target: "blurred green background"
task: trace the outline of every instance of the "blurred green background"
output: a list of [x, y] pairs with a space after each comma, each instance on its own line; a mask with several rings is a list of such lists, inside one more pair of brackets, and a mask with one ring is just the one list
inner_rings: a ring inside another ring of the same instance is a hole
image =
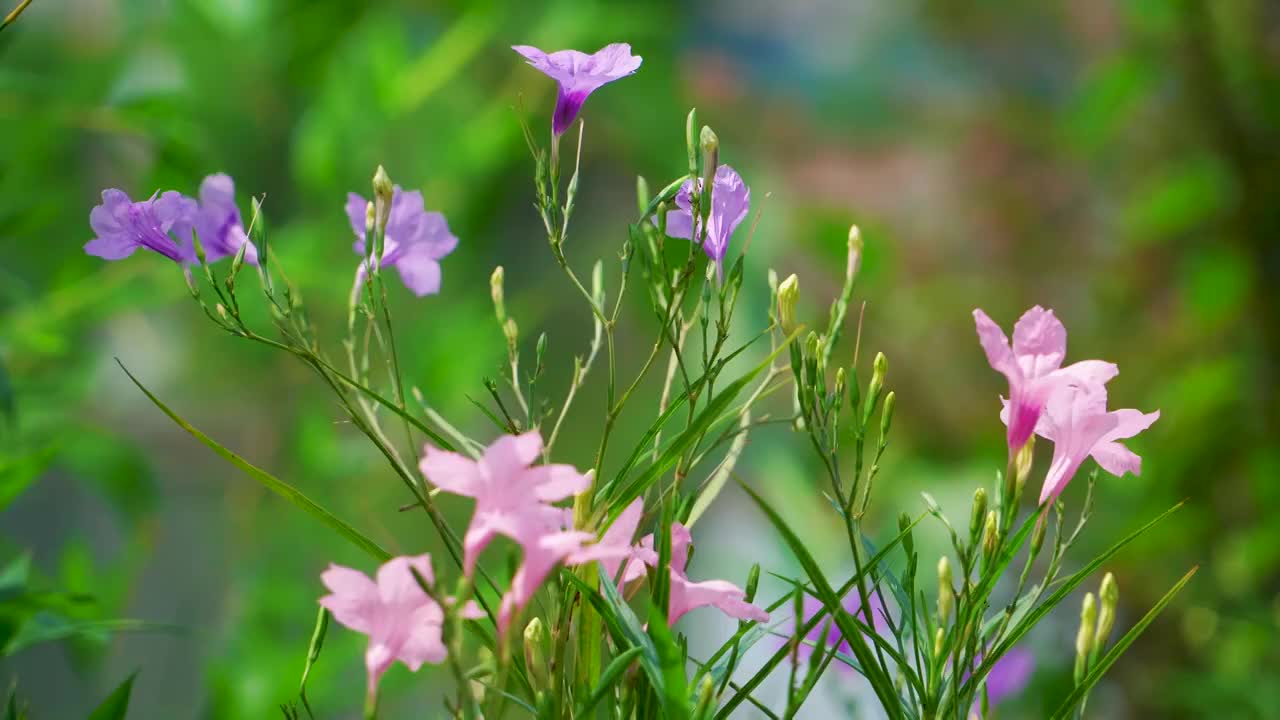
[[[1116, 559], [1124, 629], [1193, 564], [1202, 572], [1093, 696], [1095, 718], [1276, 717], [1280, 640], [1280, 481], [1280, 6], [1258, 0], [1116, 0], [1007, 4], [947, 0], [657, 3], [327, 2], [316, 0], [37, 0], [0, 42], [0, 584], [65, 594], [0, 619], [11, 653], [0, 661], [0, 685], [16, 684], [37, 718], [79, 717], [136, 668], [133, 718], [266, 718], [295, 693], [327, 562], [371, 567], [350, 547], [198, 445], [152, 408], [115, 365], [116, 356], [179, 412], [239, 453], [299, 487], [395, 552], [439, 550], [419, 515], [395, 512], [404, 491], [302, 365], [218, 332], [191, 301], [176, 267], [151, 254], [109, 264], [83, 254], [89, 211], [105, 186], [140, 197], [165, 187], [193, 194], [206, 173], [233, 174], [242, 206], [265, 192], [270, 238], [336, 353], [355, 259], [343, 207], [346, 191], [364, 192], [377, 162], [445, 214], [462, 244], [444, 263], [443, 293], [419, 301], [392, 283], [406, 374], [443, 413], [480, 435], [490, 431], [469, 402], [501, 363], [504, 342], [492, 320], [486, 277], [495, 264], [507, 265], [508, 299], [530, 351], [539, 330], [550, 331], [548, 386], [558, 395], [590, 337], [589, 317], [552, 262], [536, 215], [519, 114], [545, 133], [555, 89], [507, 48], [516, 43], [587, 49], [627, 40], [645, 60], [637, 75], [601, 89], [587, 104], [582, 186], [567, 252], [582, 273], [600, 256], [611, 270], [633, 209], [637, 173], [658, 187], [684, 169], [683, 118], [691, 105], [721, 136], [721, 159], [740, 170], [764, 213], [747, 262], [747, 330], [763, 325], [767, 269], [801, 275], [804, 318], [820, 321], [837, 289], [848, 224], [861, 224], [868, 247], [856, 297], [867, 302], [862, 350], [884, 350], [900, 404], [875, 506], [883, 530], [926, 489], [963, 518], [971, 491], [1004, 464], [997, 396], [1005, 388], [976, 345], [970, 311], [980, 305], [1007, 328], [1031, 304], [1053, 307], [1070, 330], [1070, 357], [1114, 359], [1123, 372], [1109, 387], [1115, 406], [1162, 410], [1162, 420], [1130, 445], [1145, 458], [1142, 477], [1101, 478], [1096, 517], [1077, 562], [1183, 497], [1187, 506]], [[739, 469], [793, 521], [806, 524], [829, 563], [846, 562], [806, 444], [783, 429], [757, 433]], [[696, 536], [702, 575], [742, 581], [753, 558], [780, 572], [796, 572], [757, 513], [730, 490]], [[1005, 709], [1005, 717], [1043, 717], [1069, 689], [1076, 600], [1031, 638], [1041, 662], [1030, 689]], [[311, 697], [327, 718], [359, 712], [362, 639], [337, 629], [313, 675]], [[440, 706], [430, 670], [413, 677], [398, 666], [385, 680], [387, 717], [428, 717]], [[568, 462], [589, 463], [603, 400], [598, 375], [581, 397], [560, 451]], [[620, 340], [622, 374], [634, 373], [652, 339], [652, 320], [635, 292]], [[147, 631], [107, 634], [91, 622], [108, 617], [148, 621]], [[12, 641], [66, 634], [71, 638], [15, 650]], [[637, 436], [644, 409], [625, 420], [621, 437]], [[826, 696], [850, 692], [833, 673]], [[1065, 496], [1078, 508], [1082, 482]], [[465, 502], [448, 510], [465, 522]]]

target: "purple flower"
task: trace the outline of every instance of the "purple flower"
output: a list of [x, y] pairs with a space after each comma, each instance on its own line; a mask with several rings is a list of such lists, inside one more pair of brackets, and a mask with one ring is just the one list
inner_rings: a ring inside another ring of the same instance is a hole
[[233, 179], [224, 173], [207, 176], [202, 182], [199, 193], [199, 207], [193, 223], [206, 257], [206, 261], [211, 263], [226, 256], [234, 256], [242, 245], [249, 244], [245, 251], [244, 261], [255, 266], [258, 261], [256, 248], [248, 239], [234, 197], [235, 193]]
[[[458, 238], [451, 233], [442, 213], [426, 211], [422, 194], [418, 191], [406, 192], [395, 185], [390, 213], [386, 224], [381, 267], [396, 267], [404, 283], [415, 295], [421, 296], [438, 293], [441, 285], [441, 269], [438, 261], [453, 251], [458, 243]], [[356, 193], [350, 193], [346, 207], [352, 227], [357, 239], [353, 246], [356, 253], [362, 256], [367, 254], [365, 232], [367, 201]], [[360, 270], [362, 279], [366, 269], [362, 263]]]
[[[985, 678], [985, 690], [989, 707], [993, 707], [1022, 691], [1028, 683], [1035, 666], [1035, 658], [1031, 652], [1023, 648], [1012, 648], [998, 659], [991, 668]], [[971, 711], [971, 715], [980, 715], [981, 698], [977, 698]], [[974, 661], [975, 668], [981, 664], [983, 656], [979, 655]]]
[[90, 224], [97, 236], [83, 247], [86, 253], [108, 260], [118, 260], [127, 257], [140, 247], [160, 254], [178, 263], [193, 263], [195, 259], [191, 237], [191, 231], [197, 211], [197, 203], [175, 191], [166, 191], [141, 202], [133, 202], [126, 193], [118, 189], [107, 189], [102, 192], [103, 204], [93, 207], [90, 216]]
[[1057, 389], [1073, 382], [1082, 381], [1100, 385], [1115, 377], [1118, 371], [1114, 364], [1096, 360], [1082, 361], [1062, 368], [1066, 352], [1066, 329], [1052, 311], [1035, 306], [1022, 315], [1014, 327], [1012, 346], [998, 325], [979, 308], [973, 311], [978, 335], [991, 367], [1007, 377], [1010, 389], [1007, 439], [1010, 455], [1017, 453], [1030, 438], [1049, 398]]
[[[816, 648], [828, 649], [834, 646], [844, 655], [852, 655], [852, 650], [848, 640], [830, 618], [830, 614], [824, 614], [824, 618], [807, 633], [804, 639], [811, 643], [802, 643], [797, 650], [801, 660], [807, 659]], [[887, 636], [889, 628], [885, 615], [886, 611], [877, 594], [872, 591], [869, 596], [869, 603], [872, 611], [873, 627], [877, 635]], [[866, 625], [866, 615], [861, 609], [862, 605], [860, 592], [855, 588], [846, 595], [842, 604], [845, 610], [860, 622]], [[822, 601], [806, 593], [803, 599], [804, 618], [798, 622], [793, 632], [797, 631], [825, 607]], [[827, 625], [825, 639], [823, 631], [823, 625]], [[869, 644], [874, 642], [871, 638], [866, 638]]]
[[[716, 171], [711, 194], [711, 207], [703, 244], [704, 253], [717, 264], [717, 276], [722, 279], [723, 259], [726, 253], [731, 235], [746, 217], [750, 207], [750, 190], [736, 171], [729, 165], [720, 165]], [[699, 218], [694, 218], [691, 203], [692, 181], [686, 181], [675, 197], [676, 209], [667, 214], [666, 234], [672, 237], [691, 240], [703, 236]], [[698, 179], [698, 189], [702, 188], [702, 180]]]
[[556, 81], [559, 88], [553, 119], [553, 132], [557, 137], [564, 133], [572, 123], [589, 95], [603, 85], [635, 73], [642, 61], [642, 57], [632, 55], [630, 45], [625, 43], [613, 43], [591, 55], [575, 50], [564, 50], [548, 53], [532, 46], [516, 45], [511, 48], [524, 57], [529, 64]]

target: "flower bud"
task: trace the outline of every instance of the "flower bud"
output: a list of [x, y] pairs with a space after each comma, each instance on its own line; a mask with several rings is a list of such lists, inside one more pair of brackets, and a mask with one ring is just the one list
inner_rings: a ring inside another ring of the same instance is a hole
[[757, 590], [760, 574], [760, 567], [759, 563], [755, 563], [750, 569], [744, 592], [744, 600], [749, 603], [753, 601]]
[[220, 302], [216, 304], [215, 309], [219, 317], [224, 320], [228, 320], [228, 314], [226, 309], [224, 305]]
[[1031, 546], [1031, 557], [1036, 557], [1042, 548], [1045, 538], [1048, 524], [1044, 515], [1041, 515], [1033, 531]]
[[873, 373], [868, 386], [867, 395], [864, 402], [862, 423], [865, 428], [880, 398], [887, 369], [887, 359], [882, 352], [878, 352], [873, 362]]
[[890, 429], [894, 411], [896, 404], [896, 392], [890, 391], [886, 396], [884, 402], [881, 415], [880, 434], [880, 444], [883, 448], [887, 443], [887, 436]]
[[815, 331], [811, 331], [806, 338], [805, 349], [805, 381], [807, 386], [813, 386], [817, 385], [819, 381], [818, 360], [821, 353], [821, 341], [818, 335]]
[[857, 225], [851, 225], [848, 236], [848, 246], [846, 276], [850, 281], [855, 278], [860, 268], [864, 246], [863, 240]]
[[1033, 434], [1015, 456], [1014, 463], [1014, 490], [1010, 506], [1016, 505], [1020, 499], [1031, 470], [1034, 457], [1035, 436]]
[[540, 333], [535, 348], [535, 369], [534, 373], [535, 377], [541, 374], [544, 367], [544, 358], [547, 347], [547, 334], [544, 332]]
[[700, 144], [703, 155], [703, 173], [704, 187], [709, 188], [713, 186], [718, 163], [719, 142], [716, 133], [708, 126], [703, 125], [700, 132]]
[[903, 534], [902, 544], [905, 552], [909, 557], [913, 555], [914, 551], [913, 537], [910, 531], [912, 520], [909, 514], [902, 512], [898, 519], [899, 534]]
[[365, 222], [365, 233], [367, 238], [372, 238], [376, 225], [376, 212], [374, 202], [370, 201], [366, 203]]
[[843, 398], [847, 382], [845, 369], [841, 367], [836, 370], [834, 391], [836, 398], [838, 404], [843, 402]]
[[230, 284], [243, 265], [246, 252], [250, 242], [245, 242], [241, 244], [233, 258], [228, 279], [228, 283]]
[[505, 324], [506, 316], [504, 297], [504, 279], [505, 275], [503, 266], [497, 266], [491, 275], [490, 282], [491, 295], [494, 307], [496, 320], [501, 324]]
[[206, 252], [200, 240], [198, 232], [192, 231], [193, 249], [199, 264], [203, 266], [206, 265]]
[[954, 603], [954, 595], [952, 571], [948, 557], [944, 555], [940, 559], [938, 565], [938, 610], [940, 621], [945, 624], [950, 616]]
[[698, 694], [698, 701], [692, 717], [696, 718], [700, 718], [709, 716], [711, 710], [715, 699], [714, 687], [714, 683], [710, 674], [705, 674], [699, 685]]
[[547, 682], [547, 668], [542, 646], [546, 635], [544, 627], [540, 618], [534, 617], [525, 627], [523, 635], [525, 660], [528, 671], [537, 686], [545, 687]]
[[777, 293], [778, 303], [778, 319], [783, 333], [788, 335], [794, 331], [796, 326], [796, 307], [799, 296], [799, 284], [797, 275], [791, 273], [778, 287]]
[[942, 627], [936, 629], [935, 634], [933, 652], [935, 658], [939, 657], [943, 654], [945, 638], [945, 633]]
[[1074, 679], [1077, 684], [1081, 682], [1087, 669], [1089, 656], [1092, 652], [1097, 622], [1097, 605], [1093, 593], [1087, 593], [1084, 598], [1082, 607], [1080, 624], [1076, 642], [1076, 658], [1074, 670]]
[[987, 496], [985, 488], [980, 487], [975, 491], [971, 513], [970, 536], [971, 543], [976, 541], [983, 529], [987, 510]]
[[982, 545], [983, 559], [984, 565], [988, 566], [993, 561], [998, 539], [998, 519], [995, 510], [989, 510], [987, 516], [983, 532]]
[[375, 198], [377, 227], [384, 231], [390, 214], [394, 191], [394, 186], [383, 166], [379, 165], [376, 170], [372, 182], [372, 186]]
[[1100, 652], [1106, 645], [1113, 627], [1119, 597], [1118, 588], [1113, 574], [1109, 572], [1104, 575], [1099, 591], [1100, 609], [1098, 623], [1094, 639], [1094, 654]]

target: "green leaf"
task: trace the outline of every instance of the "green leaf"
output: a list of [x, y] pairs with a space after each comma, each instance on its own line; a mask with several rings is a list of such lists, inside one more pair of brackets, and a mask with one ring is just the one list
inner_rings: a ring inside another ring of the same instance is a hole
[[4, 364], [0, 361], [0, 425], [7, 424], [16, 424], [16, 405], [14, 397], [13, 387]]
[[652, 641], [631, 609], [621, 597], [613, 583], [601, 568], [600, 573], [600, 592], [592, 588], [574, 574], [567, 572], [562, 574], [595, 609], [602, 619], [617, 644], [628, 648], [637, 647], [641, 649], [640, 664], [654, 689], [661, 694], [663, 679], [658, 652]]
[[117, 359], [118, 364], [130, 379], [147, 397], [154, 404], [180, 427], [222, 457], [273, 492], [288, 500], [332, 529], [379, 562], [384, 562], [392, 558], [390, 554], [373, 541], [307, 497], [294, 487], [250, 463], [191, 425], [169, 408], [153, 394]]
[[[891, 718], [900, 717], [900, 702], [891, 679], [876, 662], [868, 646], [864, 632], [850, 614], [844, 611], [841, 596], [836, 594], [804, 543], [766, 501], [743, 483], [744, 490], [766, 516], [782, 537], [814, 585], [816, 597], [820, 598], [833, 618], [842, 635], [848, 642], [881, 704], [890, 714]], [[728, 705], [718, 717], [727, 717]]]
[[1090, 670], [1054, 714], [1053, 720], [1070, 717], [1075, 707], [1101, 678], [1105, 673], [1155, 619], [1198, 571], [1199, 567], [1195, 566], [1187, 573], [1121, 638], [1111, 648]]
[[118, 687], [89, 715], [88, 720], [124, 720], [128, 709], [132, 686], [137, 675], [136, 670]]
[[4, 510], [40, 476], [53, 460], [57, 451], [57, 446], [51, 445], [35, 452], [15, 459], [0, 459], [0, 511]]
[[668, 624], [666, 613], [657, 604], [651, 603], [649, 615], [649, 635], [653, 639], [660, 662], [663, 681], [661, 696], [663, 704], [663, 715], [666, 720], [686, 720], [689, 716], [689, 702], [684, 653], [676, 642]]
[[578, 707], [575, 717], [586, 717], [612, 690], [614, 686], [634, 660], [643, 652], [643, 647], [633, 646], [619, 654], [604, 670], [597, 685], [585, 703]]
[[150, 632], [179, 633], [185, 629], [180, 626], [171, 624], [157, 623], [133, 619], [122, 619], [79, 621], [70, 621], [51, 613], [40, 612], [34, 615], [13, 635], [0, 651], [1, 656], [10, 656], [34, 645], [61, 640], [76, 636], [91, 636], [119, 632]]

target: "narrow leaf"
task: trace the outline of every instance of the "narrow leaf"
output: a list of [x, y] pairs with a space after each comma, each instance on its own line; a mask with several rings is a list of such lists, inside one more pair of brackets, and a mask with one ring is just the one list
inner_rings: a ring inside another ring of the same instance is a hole
[[254, 465], [215, 441], [180, 417], [153, 394], [117, 359], [118, 364], [130, 379], [148, 398], [155, 405], [180, 427], [222, 457], [273, 492], [288, 500], [332, 529], [375, 559], [381, 562], [391, 559], [391, 555], [377, 544], [290, 485]]
[[579, 717], [585, 717], [602, 701], [607, 697], [623, 674], [643, 651], [642, 647], [634, 646], [619, 654], [604, 670], [597, 685], [585, 703], [579, 707], [575, 715]]
[[119, 686], [89, 715], [88, 720], [124, 720], [127, 714], [132, 686], [137, 675], [137, 670]]

